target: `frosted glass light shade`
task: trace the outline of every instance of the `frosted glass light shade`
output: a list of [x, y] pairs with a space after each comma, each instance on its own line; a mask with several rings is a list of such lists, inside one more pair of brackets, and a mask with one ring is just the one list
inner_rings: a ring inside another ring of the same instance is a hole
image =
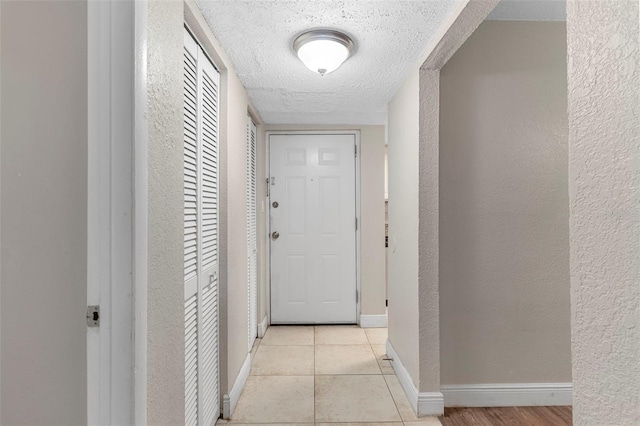
[[350, 55], [353, 49], [353, 41], [346, 35], [337, 31], [331, 30], [314, 30], [301, 34], [294, 42], [294, 48], [298, 57], [304, 64], [309, 69], [322, 75], [335, 71]]

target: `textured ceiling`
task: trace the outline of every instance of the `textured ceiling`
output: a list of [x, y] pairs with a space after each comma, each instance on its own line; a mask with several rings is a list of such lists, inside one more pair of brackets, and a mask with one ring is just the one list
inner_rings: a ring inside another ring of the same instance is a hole
[[[211, 29], [233, 62], [240, 78], [265, 123], [274, 124], [384, 124], [386, 120], [386, 105], [422, 55], [426, 46], [445, 20], [453, 11], [456, 0], [255, 0], [245, 1], [223, 0], [196, 0]], [[303, 31], [319, 27], [339, 29], [351, 35], [356, 43], [356, 52], [338, 70], [323, 77], [308, 70], [297, 58], [291, 47], [294, 38]], [[562, 21], [566, 19], [566, 0], [502, 0], [487, 19]]]
[[[421, 57], [425, 48], [442, 23], [453, 11], [456, 0], [371, 1], [305, 0], [239, 1], [217, 0], [198, 0], [199, 7], [215, 35], [231, 59], [241, 80], [264, 121], [271, 124], [384, 124], [386, 120], [386, 105]], [[296, 57], [291, 46], [295, 37], [305, 30], [318, 27], [336, 28], [350, 34], [356, 42], [356, 53], [336, 71], [323, 77], [308, 70]]]

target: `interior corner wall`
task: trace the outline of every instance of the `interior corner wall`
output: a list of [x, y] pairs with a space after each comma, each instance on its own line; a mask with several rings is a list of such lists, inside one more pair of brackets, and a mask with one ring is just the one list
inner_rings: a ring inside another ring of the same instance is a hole
[[574, 424], [583, 426], [610, 425], [630, 426], [640, 424], [640, 364], [637, 357], [640, 352], [640, 219], [640, 5], [637, 0], [601, 1], [569, 0], [567, 9], [569, 105], [569, 192], [571, 211], [571, 280], [573, 373], [574, 393], [573, 414]]
[[148, 5], [148, 124], [148, 230], [147, 391], [147, 418], [149, 424], [184, 424], [184, 337], [183, 240], [183, 83], [184, 6], [182, 1], [149, 0]]
[[416, 68], [407, 79], [388, 105], [388, 209], [389, 237], [388, 260], [388, 338], [403, 365], [413, 380], [414, 385], [418, 388], [420, 376], [419, 366], [418, 325], [419, 318], [418, 301], [418, 232], [419, 168], [419, 135], [420, 121], [419, 114], [420, 70]]
[[[360, 131], [360, 201], [361, 239], [360, 243], [361, 253], [361, 314], [366, 315], [386, 315], [385, 262], [385, 252], [384, 237], [385, 233], [384, 188], [385, 125], [307, 125], [285, 124], [271, 124], [263, 126], [263, 135], [268, 131], [327, 131], [356, 130]], [[268, 298], [266, 287], [268, 269], [265, 269], [263, 291]], [[263, 157], [258, 160], [266, 165], [267, 159]], [[260, 175], [263, 182], [267, 175]], [[267, 218], [265, 212], [263, 218]]]
[[386, 315], [386, 289], [385, 236], [385, 203], [384, 198], [385, 176], [384, 172], [385, 156], [385, 126], [359, 126], [361, 135], [360, 154], [360, 211], [361, 285], [361, 315]]
[[86, 307], [87, 299], [87, 154], [88, 150], [87, 95], [87, 1], [1, 1], [0, 54], [2, 59], [1, 90], [1, 212], [1, 334], [2, 338], [1, 369], [1, 424], [79, 425], [87, 423]]
[[567, 141], [566, 24], [561, 22], [484, 21], [441, 70], [440, 93], [440, 291], [441, 380], [443, 384], [533, 383], [571, 383], [569, 273], [569, 212], [567, 178]]
[[227, 69], [222, 77], [226, 83], [222, 93], [223, 103], [222, 123], [226, 124], [222, 172], [225, 176], [226, 196], [221, 211], [224, 216], [226, 232], [226, 244], [220, 248], [226, 255], [225, 265], [226, 273], [226, 326], [221, 332], [226, 334], [226, 348], [220, 347], [227, 352], [227, 387], [222, 393], [229, 393], [236, 380], [248, 353], [248, 304], [247, 235], [247, 194], [246, 190], [247, 150], [247, 129], [248, 95], [234, 71]]

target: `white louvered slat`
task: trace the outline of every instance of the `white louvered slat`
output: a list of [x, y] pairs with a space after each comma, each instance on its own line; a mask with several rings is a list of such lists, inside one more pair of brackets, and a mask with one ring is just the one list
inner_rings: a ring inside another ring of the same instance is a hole
[[201, 350], [202, 356], [207, 361], [202, 364], [202, 384], [203, 405], [202, 413], [205, 424], [211, 424], [218, 417], [219, 413], [218, 361], [218, 332], [217, 327], [211, 326], [217, 322], [218, 314], [218, 285], [216, 280], [213, 284], [205, 288], [202, 295], [202, 312], [203, 330]]
[[203, 216], [202, 230], [203, 238], [203, 268], [208, 269], [217, 264], [218, 256], [217, 246], [218, 224], [218, 184], [218, 91], [219, 75], [212, 66], [204, 68], [202, 76], [202, 112], [202, 200]]
[[257, 336], [257, 226], [257, 211], [256, 207], [257, 201], [256, 196], [257, 182], [256, 159], [256, 127], [249, 115], [247, 123], [247, 244], [248, 254], [247, 258], [248, 288], [248, 349], [251, 350]]
[[198, 353], [197, 336], [198, 332], [197, 323], [197, 294], [194, 294], [185, 304], [185, 425], [198, 425], [198, 419], [197, 400], [198, 398], [198, 370], [197, 359]]
[[218, 327], [218, 184], [218, 110], [219, 74], [190, 33], [185, 28], [184, 79], [184, 262], [185, 296], [185, 424], [197, 426], [212, 426], [220, 414]]
[[[184, 273], [185, 285], [197, 276], [197, 232], [198, 222], [197, 205], [198, 201], [197, 192], [197, 165], [198, 161], [197, 148], [197, 84], [195, 77], [197, 71], [196, 58], [185, 41], [184, 62]], [[193, 292], [187, 292], [186, 298], [190, 296]]]

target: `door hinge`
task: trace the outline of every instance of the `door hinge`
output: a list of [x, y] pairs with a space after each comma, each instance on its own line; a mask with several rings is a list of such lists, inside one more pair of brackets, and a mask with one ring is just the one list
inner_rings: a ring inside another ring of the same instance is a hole
[[357, 157], [358, 151], [357, 145], [354, 145], [354, 156]]
[[90, 305], [92, 306], [88, 306], [87, 311], [86, 318], [88, 327], [99, 327], [100, 325], [100, 306], [98, 305]]
[[270, 187], [269, 182], [270, 184], [270, 179], [268, 178], [266, 178], [266, 197], [268, 198], [270, 195]]
[[356, 290], [356, 303], [360, 302], [359, 301], [359, 293], [357, 289]]
[[355, 218], [355, 229], [358, 230], [358, 218]]

